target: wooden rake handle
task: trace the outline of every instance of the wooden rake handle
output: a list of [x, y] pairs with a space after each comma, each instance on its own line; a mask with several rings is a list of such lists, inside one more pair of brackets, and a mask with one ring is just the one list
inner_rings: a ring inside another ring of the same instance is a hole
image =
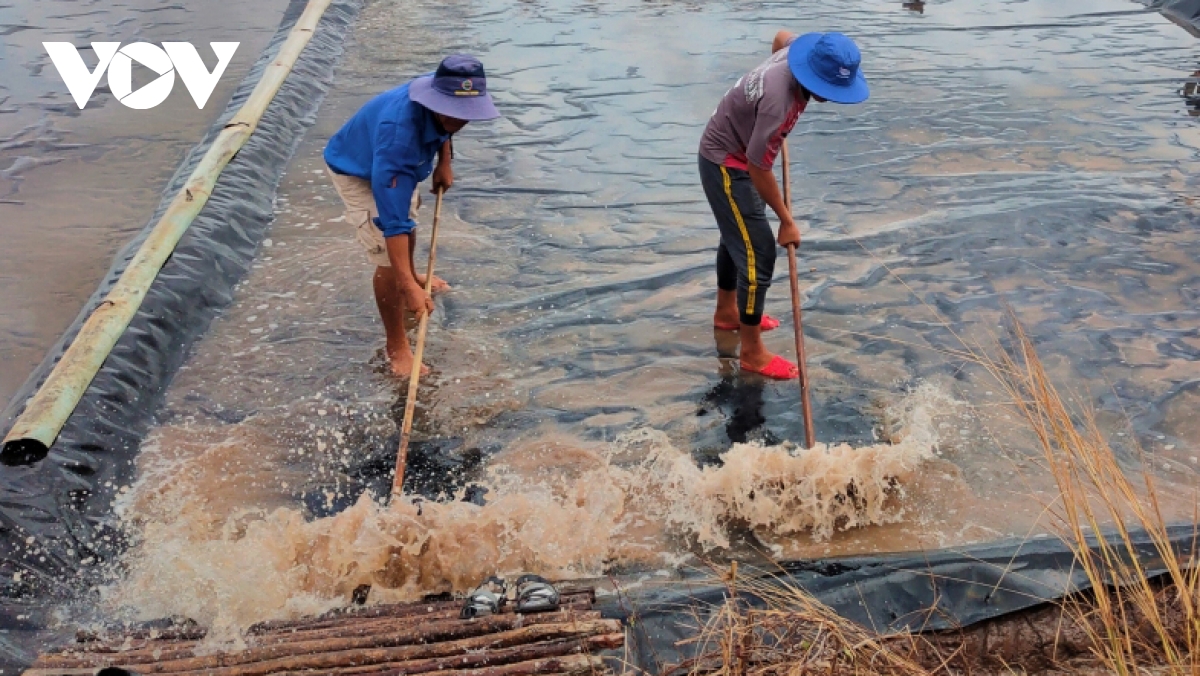
[[[815, 434], [809, 390], [808, 375], [804, 342], [798, 276], [797, 249], [796, 245], [787, 245], [795, 344], [799, 376], [798, 380], [800, 391], [802, 413], [804, 425], [804, 449], [812, 448], [815, 442]], [[783, 194], [786, 208], [789, 214], [793, 213], [790, 192], [790, 165], [786, 141], [785, 139], [781, 147], [783, 168]]]
[[[419, 322], [417, 342], [405, 406], [405, 411], [401, 430], [392, 492], [393, 496], [402, 495], [408, 448], [412, 429], [423, 358], [424, 348], [430, 314], [426, 312], [421, 315]], [[431, 297], [436, 257], [436, 248], [444, 190], [436, 191], [436, 199], [426, 274], [425, 292], [427, 297]]]

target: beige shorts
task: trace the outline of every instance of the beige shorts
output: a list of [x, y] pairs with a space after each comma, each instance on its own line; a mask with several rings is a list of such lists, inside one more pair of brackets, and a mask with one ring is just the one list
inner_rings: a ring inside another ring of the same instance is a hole
[[[379, 215], [369, 180], [338, 174], [326, 167], [327, 171], [337, 192], [343, 201], [345, 208], [345, 218], [348, 224], [355, 228], [356, 238], [365, 251], [370, 262], [381, 267], [390, 267], [385, 240], [382, 231], [374, 224], [373, 219]], [[414, 190], [410, 206], [409, 216], [415, 223], [421, 202], [419, 186]]]

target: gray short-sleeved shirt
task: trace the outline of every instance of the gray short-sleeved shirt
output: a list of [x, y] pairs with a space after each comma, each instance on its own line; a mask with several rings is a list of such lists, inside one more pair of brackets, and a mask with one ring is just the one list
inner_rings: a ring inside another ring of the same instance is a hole
[[781, 146], [783, 137], [791, 131], [808, 101], [801, 96], [802, 90], [792, 74], [787, 63], [788, 48], [780, 50], [738, 81], [723, 97], [708, 123], [700, 143], [700, 154], [708, 160], [731, 168], [748, 169], [748, 163], [765, 170], [771, 169]]

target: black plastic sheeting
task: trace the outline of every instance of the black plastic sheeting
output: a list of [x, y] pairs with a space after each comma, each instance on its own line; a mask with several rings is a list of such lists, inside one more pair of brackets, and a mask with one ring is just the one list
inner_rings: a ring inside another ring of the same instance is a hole
[[1200, 0], [1147, 0], [1146, 4], [1158, 10], [1165, 16], [1186, 29], [1195, 36], [1200, 37]]
[[[1034, 607], [1092, 587], [1068, 546], [1058, 538], [1048, 537], [1027, 541], [1005, 541], [965, 548], [880, 557], [851, 557], [781, 564], [780, 571], [769, 576], [790, 586], [802, 588], [842, 616], [878, 632], [931, 631], [958, 628]], [[604, 605], [605, 615], [627, 619], [631, 628], [627, 644], [633, 664], [647, 673], [662, 673], [662, 668], [695, 657], [696, 643], [682, 645], [678, 642], [695, 636], [696, 628], [706, 621], [708, 610], [723, 605], [729, 591], [725, 586], [712, 584], [711, 579], [693, 584], [681, 582], [608, 600]], [[1132, 536], [1137, 555], [1150, 578], [1167, 572], [1149, 536], [1143, 531]], [[1197, 548], [1197, 533], [1193, 525], [1179, 525], [1167, 530], [1173, 547], [1186, 558]], [[738, 600], [753, 607], [766, 607], [762, 599], [739, 588]]]
[[[195, 340], [204, 334], [215, 315], [232, 300], [234, 286], [248, 270], [272, 220], [276, 188], [291, 156], [313, 122], [343, 51], [344, 38], [359, 9], [360, 0], [335, 0], [324, 14], [315, 33], [250, 139], [224, 170], [210, 198], [151, 287], [137, 315], [104, 364], [46, 458], [30, 465], [0, 465], [0, 674], [26, 661], [29, 656], [19, 637], [42, 628], [53, 604], [75, 598], [98, 579], [104, 566], [122, 546], [112, 521], [114, 492], [132, 479], [134, 457], [168, 386]], [[202, 142], [190, 151], [165, 189], [160, 206], [141, 233], [118, 254], [111, 269], [76, 320], [0, 417], [0, 429], [7, 430], [69, 344], [85, 319], [109, 291], [132, 256], [224, 126], [251, 93], [308, 2], [293, 0], [285, 11], [279, 29]]]

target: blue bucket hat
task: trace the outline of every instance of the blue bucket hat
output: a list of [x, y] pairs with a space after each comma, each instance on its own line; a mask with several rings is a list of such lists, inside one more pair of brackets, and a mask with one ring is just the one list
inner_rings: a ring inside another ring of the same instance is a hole
[[472, 56], [460, 54], [448, 56], [443, 60], [434, 74], [418, 78], [411, 83], [409, 90], [410, 99], [437, 113], [462, 120], [472, 121], [493, 119], [501, 116], [486, 89], [486, 76], [481, 62]]
[[836, 103], [855, 104], [867, 100], [869, 93], [868, 85], [860, 70], [861, 54], [854, 41], [841, 33], [809, 33], [796, 38], [789, 48], [788, 57], [789, 68], [798, 82], [813, 94]]

